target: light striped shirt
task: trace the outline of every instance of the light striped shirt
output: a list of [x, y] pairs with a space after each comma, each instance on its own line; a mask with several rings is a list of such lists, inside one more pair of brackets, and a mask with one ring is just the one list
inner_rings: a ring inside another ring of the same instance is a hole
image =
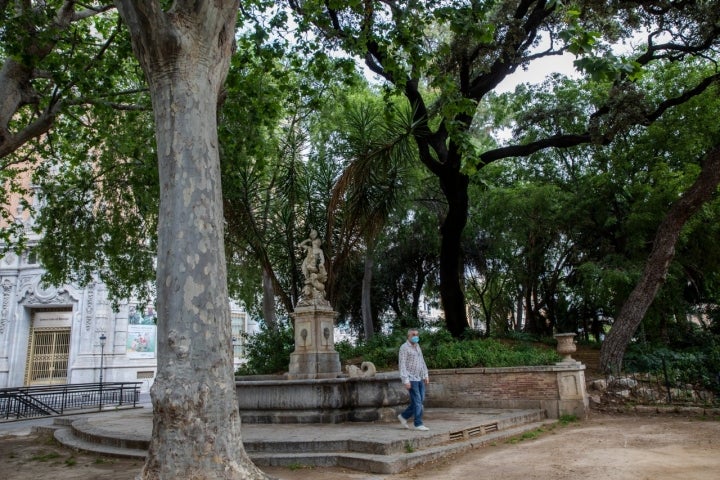
[[400, 376], [403, 384], [407, 384], [411, 381], [421, 381], [428, 378], [428, 370], [420, 346], [407, 341], [400, 347], [399, 354], [399, 366]]

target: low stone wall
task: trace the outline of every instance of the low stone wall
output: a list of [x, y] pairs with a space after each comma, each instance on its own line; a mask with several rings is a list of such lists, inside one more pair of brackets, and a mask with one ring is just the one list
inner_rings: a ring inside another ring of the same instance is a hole
[[[236, 383], [240, 412], [244, 423], [337, 423], [347, 421], [393, 421], [398, 412], [407, 405], [407, 394], [401, 383], [398, 372], [385, 372], [369, 378], [356, 378], [340, 377], [333, 379], [303, 380], [289, 380], [281, 376], [238, 377]], [[580, 418], [587, 417], [589, 402], [585, 387], [584, 365], [574, 362], [540, 367], [488, 368], [431, 370], [425, 405], [431, 408], [512, 408], [545, 410], [548, 418], [558, 418], [563, 415], [574, 415]]]
[[720, 397], [710, 391], [693, 384], [676, 385], [671, 388], [667, 386], [665, 378], [661, 375], [650, 373], [630, 373], [619, 376], [610, 375], [602, 379], [597, 379], [587, 382], [587, 388], [591, 406], [600, 410], [615, 409], [621, 411], [632, 410], [636, 407], [640, 407], [637, 411], [664, 413], [680, 409], [677, 413], [685, 413], [684, 408], [688, 408], [687, 412], [710, 410], [720, 410]]
[[585, 386], [584, 365], [575, 362], [546, 366], [498, 368], [481, 368], [434, 370], [429, 371], [431, 382], [427, 392], [426, 407], [470, 408], [475, 407], [508, 408], [537, 408], [545, 410], [549, 418], [558, 418], [563, 415], [574, 415], [580, 418], [585, 418], [589, 410], [589, 401]]

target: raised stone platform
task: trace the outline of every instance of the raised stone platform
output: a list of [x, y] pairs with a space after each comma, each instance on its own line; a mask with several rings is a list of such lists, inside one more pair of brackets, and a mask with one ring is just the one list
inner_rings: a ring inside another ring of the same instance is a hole
[[[431, 431], [423, 432], [404, 428], [397, 422], [357, 422], [341, 424], [255, 424], [242, 426], [243, 443], [251, 459], [259, 466], [337, 466], [381, 474], [398, 473], [428, 462], [515, 436], [540, 427], [550, 421], [542, 410], [458, 409], [426, 409], [425, 420]], [[152, 428], [152, 412], [148, 409], [101, 413], [80, 417], [69, 417], [57, 419], [55, 438], [61, 443], [73, 449], [94, 452], [108, 456], [144, 458], [148, 447]]]

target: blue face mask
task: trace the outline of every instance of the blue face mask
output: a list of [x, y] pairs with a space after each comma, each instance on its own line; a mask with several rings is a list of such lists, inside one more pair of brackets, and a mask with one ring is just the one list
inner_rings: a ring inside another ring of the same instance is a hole
[[419, 343], [420, 339], [419, 336], [412, 336], [410, 339], [412, 343]]

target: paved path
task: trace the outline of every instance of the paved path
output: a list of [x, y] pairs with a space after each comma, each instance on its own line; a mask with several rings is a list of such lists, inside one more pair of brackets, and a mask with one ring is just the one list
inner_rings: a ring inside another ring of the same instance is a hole
[[[26, 435], [30, 433], [34, 427], [51, 426], [57, 417], [40, 417], [28, 419], [0, 421], [0, 436], [7, 435]], [[149, 393], [140, 394], [139, 399], [137, 404], [140, 409], [122, 411], [118, 412], [111, 412], [115, 415], [121, 415], [129, 417], [134, 416], [130, 412], [152, 411], [152, 407]], [[85, 417], [90, 418], [101, 414], [98, 412], [86, 412], [75, 415], [67, 415], [67, 417]]]

